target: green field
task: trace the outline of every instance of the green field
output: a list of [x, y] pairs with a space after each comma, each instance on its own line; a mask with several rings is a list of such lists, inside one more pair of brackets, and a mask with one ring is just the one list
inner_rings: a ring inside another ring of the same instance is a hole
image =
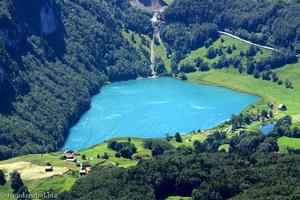
[[188, 197], [176, 196], [171, 196], [166, 199], [167, 200], [190, 200], [191, 198], [192, 197]]
[[169, 5], [175, 0], [162, 0], [168, 5]]
[[171, 64], [170, 59], [167, 57], [166, 48], [163, 43], [161, 43], [158, 45], [154, 44], [154, 52], [155, 56], [161, 58], [165, 64], [166, 70], [169, 72], [171, 72], [171, 66], [170, 68]]
[[300, 149], [300, 138], [291, 138], [284, 136], [285, 137], [280, 137], [278, 140], [279, 152], [286, 153], [287, 151], [287, 147], [289, 147], [289, 148], [297, 150]]
[[[247, 59], [245, 58], [247, 57], [241, 57], [240, 54], [241, 51], [245, 53], [249, 47], [251, 45], [249, 45], [238, 40], [237, 40], [225, 35], [222, 35], [219, 39], [212, 44], [211, 47], [217, 48], [221, 48], [223, 49], [223, 53], [225, 54], [227, 58], [233, 58], [234, 56], [238, 56], [241, 60], [243, 64], [245, 64]], [[187, 57], [180, 62], [180, 64], [183, 63], [188, 62], [192, 62], [198, 57], [202, 58], [206, 63], [207, 61], [210, 65], [211, 64], [218, 61], [220, 57], [220, 56], [214, 57], [216, 58], [210, 59], [206, 58], [207, 48], [203, 47], [196, 50], [192, 51], [191, 52]], [[260, 49], [261, 51], [257, 53], [255, 57], [253, 58], [257, 61], [259, 60], [263, 57], [267, 57], [271, 55], [271, 51], [263, 49]], [[236, 46], [236, 50], [235, 50], [230, 54], [229, 55], [226, 51], [229, 46], [233, 46], [234, 45]], [[223, 44], [221, 41], [221, 38], [225, 39], [224, 40]]]
[[219, 151], [224, 150], [226, 151], [224, 152], [227, 152], [228, 154], [230, 146], [229, 144], [225, 144], [221, 145], [218, 149]]

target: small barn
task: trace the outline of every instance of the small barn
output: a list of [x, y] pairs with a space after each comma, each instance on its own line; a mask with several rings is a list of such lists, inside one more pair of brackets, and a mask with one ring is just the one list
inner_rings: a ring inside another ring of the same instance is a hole
[[282, 104], [279, 104], [278, 106], [278, 110], [284, 111], [288, 110], [287, 109], [286, 105]]
[[69, 158], [65, 160], [68, 162], [76, 162], [77, 161], [76, 158]]
[[85, 170], [81, 170], [80, 169], [79, 174], [82, 176], [87, 174], [87, 171]]
[[45, 172], [52, 172], [53, 170], [52, 166], [46, 166], [45, 168]]

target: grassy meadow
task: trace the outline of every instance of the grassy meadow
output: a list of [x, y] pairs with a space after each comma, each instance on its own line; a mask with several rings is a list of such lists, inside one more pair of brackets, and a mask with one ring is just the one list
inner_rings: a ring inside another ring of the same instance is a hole
[[287, 153], [288, 151], [287, 152], [287, 147], [297, 150], [300, 149], [300, 138], [291, 138], [284, 136], [285, 137], [280, 137], [278, 140], [279, 152], [283, 153]]

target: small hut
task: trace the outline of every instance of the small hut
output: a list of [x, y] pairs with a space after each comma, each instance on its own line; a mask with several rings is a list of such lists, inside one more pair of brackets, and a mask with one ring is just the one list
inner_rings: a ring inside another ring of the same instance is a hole
[[87, 171], [85, 170], [80, 170], [79, 173], [81, 176], [86, 175]]
[[76, 162], [77, 161], [76, 158], [70, 158], [65, 160], [68, 162]]
[[45, 172], [52, 172], [53, 170], [52, 166], [50, 165], [51, 166], [46, 166], [45, 168]]

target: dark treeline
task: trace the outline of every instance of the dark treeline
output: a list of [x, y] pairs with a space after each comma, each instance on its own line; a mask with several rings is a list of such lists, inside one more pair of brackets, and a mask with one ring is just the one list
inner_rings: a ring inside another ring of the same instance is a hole
[[[176, 61], [179, 62], [183, 57], [183, 56], [191, 51], [203, 46], [207, 43], [211, 43], [216, 40], [219, 36], [218, 32], [218, 28], [215, 24], [209, 23], [205, 23], [200, 25], [198, 24], [187, 26], [181, 23], [176, 23], [166, 26], [161, 26], [161, 35], [163, 39], [168, 45], [171, 49], [183, 55], [177, 55]], [[168, 50], [167, 53], [171, 53]]]
[[63, 144], [69, 128], [89, 106], [91, 96], [99, 91], [99, 87], [107, 81], [115, 81], [133, 79], [139, 76], [146, 77], [151, 73], [149, 57], [141, 52], [134, 48], [130, 44], [121, 34], [121, 29], [129, 29], [138, 33], [151, 34], [150, 13], [133, 8], [128, 1], [122, 0], [52, 0], [48, 1], [44, 0], [37, 1], [33, 0], [22, 1], [2, 0], [0, 4], [0, 127], [0, 160], [19, 155], [54, 151]]
[[[61, 193], [59, 199], [67, 200], [72, 199], [164, 199], [169, 196], [190, 196], [194, 199], [199, 200], [204, 200], [208, 199], [215, 200], [229, 199], [234, 196], [237, 199], [296, 199], [300, 198], [299, 184], [300, 184], [300, 157], [293, 152], [286, 154], [277, 154], [279, 149], [275, 135], [278, 131], [277, 127], [273, 133], [267, 136], [259, 132], [244, 132], [229, 139], [224, 132], [216, 132], [211, 135], [202, 143], [198, 141], [194, 142], [193, 148], [183, 146], [176, 149], [168, 145], [167, 141], [162, 141], [146, 140], [145, 147], [151, 149], [154, 156], [151, 160], [141, 160], [137, 166], [126, 169], [111, 167], [104, 167], [96, 166], [91, 174], [77, 181], [70, 192]], [[280, 127], [286, 131], [290, 129], [290, 125], [286, 117], [278, 121]], [[221, 144], [229, 144], [229, 153], [217, 150]]]
[[300, 1], [290, 1], [290, 3], [285, 1], [275, 0], [250, 1], [244, 0], [237, 1], [233, 0], [207, 0], [203, 1], [197, 0], [175, 0], [164, 13], [164, 17], [167, 23], [175, 23], [180, 22], [186, 25], [195, 24], [214, 23], [218, 26], [220, 30], [227, 30], [244, 38], [256, 43], [272, 45], [272, 46], [288, 48], [298, 54], [300, 53]]

